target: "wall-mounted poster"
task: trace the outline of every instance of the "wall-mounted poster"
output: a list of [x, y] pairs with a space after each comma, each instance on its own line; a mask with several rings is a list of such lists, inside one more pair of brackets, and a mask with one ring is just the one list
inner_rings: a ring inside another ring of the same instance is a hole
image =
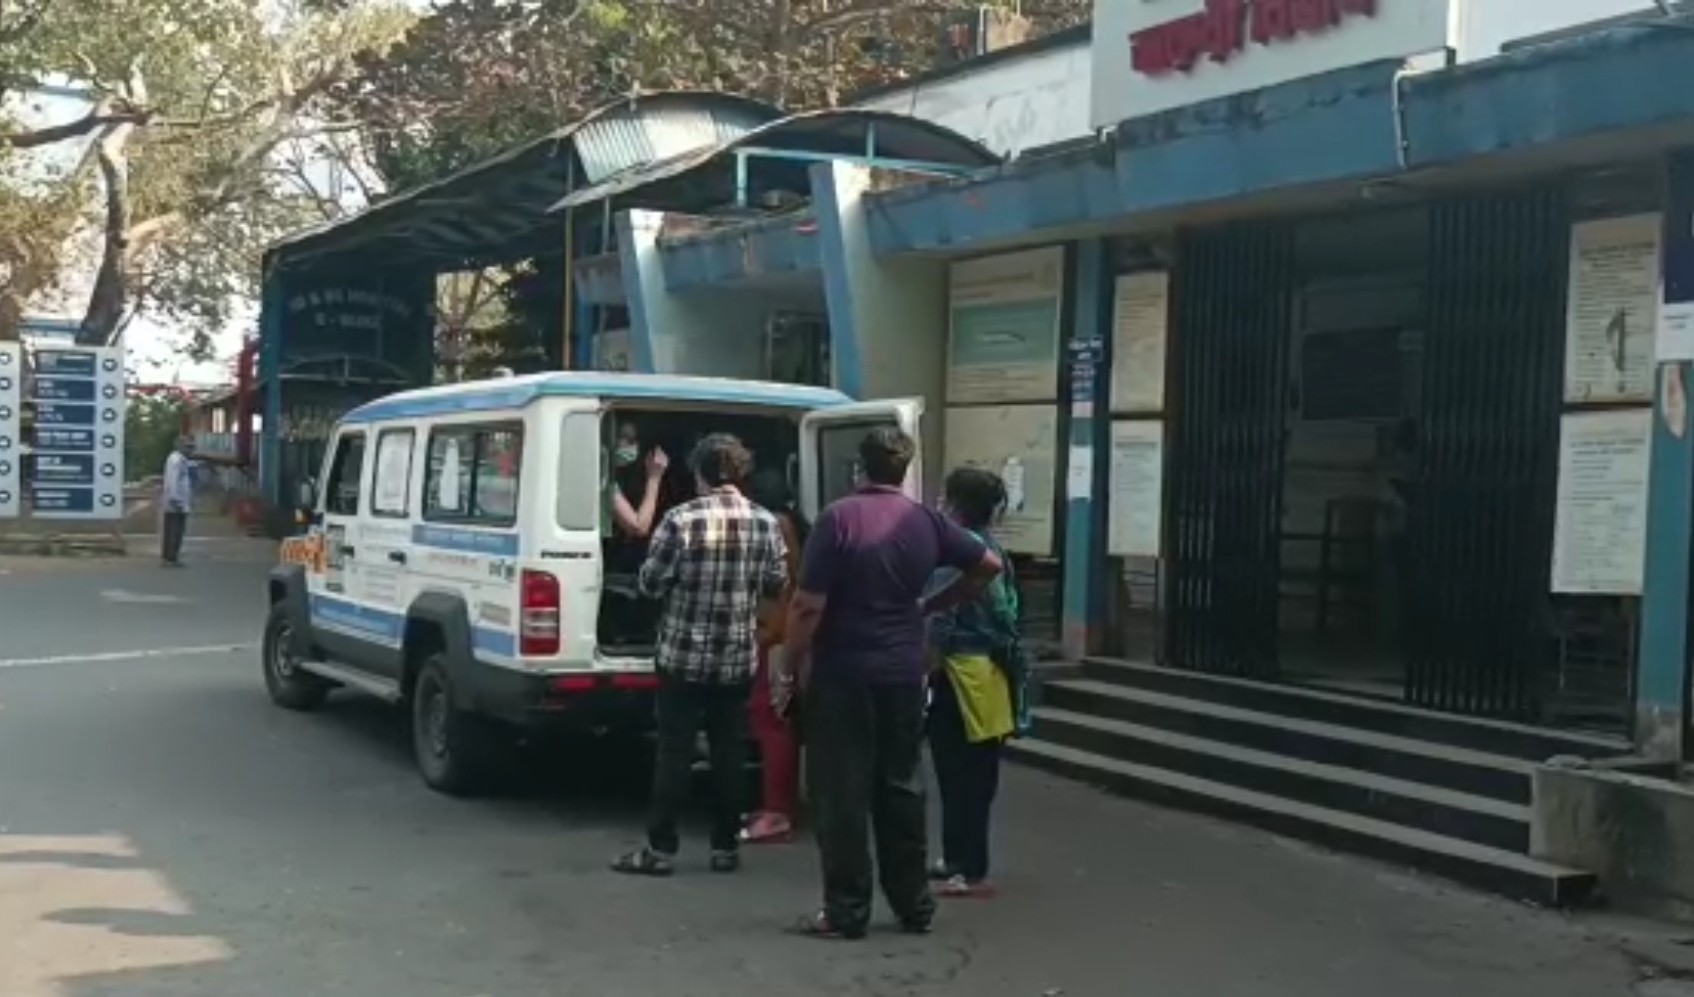
[[947, 398], [948, 404], [987, 404], [1025, 401], [1052, 402], [1057, 400], [1065, 249], [1061, 246], [953, 263], [949, 269], [949, 336]]
[[1058, 408], [1054, 405], [1017, 405], [979, 408], [951, 408], [946, 413], [944, 451], [946, 465], [950, 468], [968, 464], [983, 466], [1003, 476], [1008, 493], [1007, 510], [995, 535], [1010, 552], [1049, 557], [1053, 553], [1058, 443]]
[[1551, 590], [1561, 593], [1636, 595], [1642, 591], [1646, 526], [1648, 468], [1653, 412], [1650, 408], [1568, 413], [1562, 418]]
[[1163, 422], [1158, 420], [1116, 421], [1111, 426], [1111, 451], [1109, 484], [1107, 545], [1109, 555], [1121, 557], [1159, 557], [1162, 549], [1163, 474]]
[[1647, 401], [1652, 397], [1652, 378], [1659, 306], [1661, 215], [1654, 213], [1581, 222], [1572, 227], [1568, 288], [1564, 401], [1568, 402]]
[[1121, 275], [1116, 279], [1110, 404], [1113, 412], [1158, 413], [1163, 411], [1169, 310], [1169, 275], [1163, 271]]

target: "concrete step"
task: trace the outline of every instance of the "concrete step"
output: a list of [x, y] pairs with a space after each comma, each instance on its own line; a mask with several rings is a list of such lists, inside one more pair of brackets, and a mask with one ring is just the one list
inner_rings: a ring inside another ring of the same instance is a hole
[[1047, 683], [1040, 694], [1044, 706], [1130, 723], [1318, 763], [1352, 769], [1515, 804], [1530, 803], [1532, 764], [1515, 758], [1347, 726], [1265, 712], [1114, 683], [1085, 679]]
[[1136, 764], [1188, 775], [1493, 847], [1520, 852], [1529, 850], [1530, 812], [1526, 806], [1439, 788], [1350, 768], [1300, 759], [1161, 729], [1047, 707], [1034, 710], [1036, 739]]
[[1397, 864], [1418, 868], [1462, 883], [1530, 903], [1553, 907], [1575, 906], [1592, 898], [1596, 879], [1590, 874], [1546, 863], [1513, 852], [1296, 801], [1245, 788], [1122, 760], [1036, 738], [1012, 742], [1012, 757], [1054, 773], [1134, 797], [1240, 821], [1278, 833]]
[[1216, 676], [1117, 659], [1089, 658], [1082, 663], [1085, 676], [1092, 680], [1257, 711], [1449, 745], [1536, 762], [1563, 755], [1595, 759], [1629, 754], [1631, 747], [1626, 741], [1597, 735], [1551, 730], [1516, 723], [1460, 716], [1394, 703], [1272, 683]]

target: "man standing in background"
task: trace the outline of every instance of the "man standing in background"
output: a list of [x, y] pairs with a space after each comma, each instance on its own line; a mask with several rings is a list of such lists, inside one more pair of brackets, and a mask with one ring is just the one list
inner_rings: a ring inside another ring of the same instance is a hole
[[193, 497], [192, 439], [182, 435], [165, 461], [160, 496], [161, 518], [161, 549], [162, 563], [168, 567], [181, 567], [180, 557]]

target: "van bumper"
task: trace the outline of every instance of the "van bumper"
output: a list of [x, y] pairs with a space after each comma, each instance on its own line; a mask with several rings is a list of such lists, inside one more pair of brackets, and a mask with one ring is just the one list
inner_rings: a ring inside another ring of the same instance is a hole
[[644, 733], [652, 729], [657, 678], [652, 672], [597, 673], [593, 672], [539, 674], [494, 667], [478, 666], [470, 693], [477, 712], [514, 725], [532, 734], [586, 732]]

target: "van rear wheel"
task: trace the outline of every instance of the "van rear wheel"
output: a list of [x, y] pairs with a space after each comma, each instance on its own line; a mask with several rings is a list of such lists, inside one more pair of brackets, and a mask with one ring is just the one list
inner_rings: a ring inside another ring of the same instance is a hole
[[439, 792], [455, 796], [475, 795], [487, 789], [496, 734], [485, 720], [461, 709], [447, 669], [440, 655], [433, 655], [423, 664], [412, 690], [410, 701], [412, 737], [416, 764], [426, 785]]

